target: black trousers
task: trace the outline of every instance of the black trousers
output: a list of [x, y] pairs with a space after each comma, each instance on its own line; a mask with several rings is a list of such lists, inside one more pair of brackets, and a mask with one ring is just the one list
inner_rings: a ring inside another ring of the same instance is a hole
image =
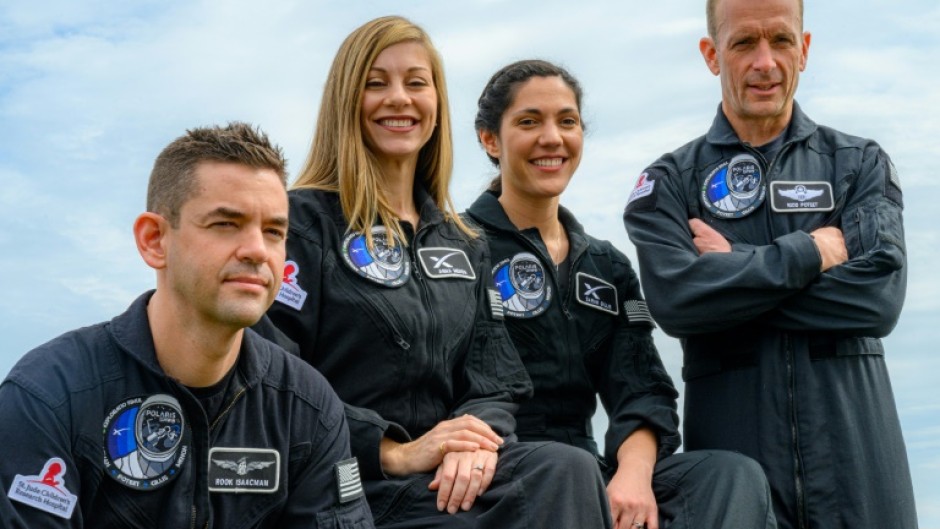
[[584, 450], [555, 442], [513, 442], [501, 448], [494, 478], [487, 491], [477, 499], [470, 511], [459, 511], [453, 515], [436, 510], [437, 491], [427, 490], [434, 474], [419, 474], [407, 478], [363, 482], [377, 528], [484, 528], [489, 529], [512, 528], [612, 528], [604, 481], [594, 457]]

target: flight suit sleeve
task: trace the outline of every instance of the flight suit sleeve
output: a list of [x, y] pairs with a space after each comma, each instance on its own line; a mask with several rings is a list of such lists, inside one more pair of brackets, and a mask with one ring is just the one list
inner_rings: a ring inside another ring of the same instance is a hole
[[[515, 439], [515, 415], [520, 401], [531, 396], [533, 390], [531, 381], [503, 323], [502, 306], [498, 291], [493, 286], [488, 250], [483, 250], [483, 257], [477, 267], [477, 312], [463, 367], [456, 370], [455, 393], [458, 399], [451, 417], [456, 417], [466, 414], [476, 416], [491, 426], [496, 433], [508, 440]], [[486, 246], [480, 239], [474, 243]]]
[[658, 164], [646, 169], [645, 176], [653, 188], [640, 198], [631, 197], [625, 209], [624, 222], [630, 238], [637, 250], [643, 287], [648, 299], [650, 309], [658, 324], [670, 335], [684, 337], [732, 328], [773, 310], [784, 300], [795, 294], [819, 275], [820, 256], [811, 237], [801, 231], [780, 236], [769, 245], [733, 247], [733, 252], [698, 254], [688, 223], [691, 215], [687, 197], [690, 193], [674, 168]]
[[356, 473], [357, 466], [350, 457], [350, 437], [343, 405], [329, 388], [327, 381], [318, 373], [311, 382], [321, 388], [319, 408], [319, 416], [306, 421], [314, 424], [297, 425], [301, 431], [314, 430], [313, 442], [302, 460], [290, 462], [291, 476], [291, 492], [277, 526], [287, 529], [297, 529], [313, 527], [321, 529], [368, 529], [373, 527], [372, 515], [365, 497], [361, 492], [361, 472]]
[[[58, 529], [82, 527], [81, 489], [80, 472], [74, 457], [67, 428], [51, 408], [18, 385], [7, 380], [0, 387], [0, 425], [0, 441], [4, 454], [0, 459], [0, 481], [3, 489], [0, 495], [0, 526], [11, 529]], [[45, 501], [34, 491], [29, 491], [29, 482], [42, 480], [44, 473], [57, 482], [57, 498], [73, 496], [70, 502]], [[70, 506], [71, 511], [64, 510]]]
[[653, 322], [645, 306], [637, 277], [624, 256], [622, 262], [615, 261], [619, 295], [623, 301], [605, 355], [596, 362], [592, 372], [601, 402], [607, 412], [609, 424], [605, 439], [605, 458], [610, 462], [617, 462], [617, 451], [624, 441], [638, 428], [645, 426], [656, 432], [659, 448], [658, 459], [671, 454], [680, 446], [681, 438], [678, 430], [677, 399], [678, 393], [663, 364], [652, 338]]
[[855, 336], [884, 337], [893, 329], [898, 320], [905, 296], [907, 271], [902, 212], [903, 206], [900, 184], [895, 168], [886, 153], [872, 142], [864, 153], [856, 181], [852, 186], [840, 219], [849, 259], [845, 262], [826, 271], [795, 296], [785, 301], [768, 319], [771, 324], [786, 330], [813, 331], [833, 331]]

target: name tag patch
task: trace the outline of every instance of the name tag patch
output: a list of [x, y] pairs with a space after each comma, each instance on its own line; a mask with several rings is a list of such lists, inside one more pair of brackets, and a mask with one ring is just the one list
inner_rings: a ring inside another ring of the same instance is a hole
[[832, 187], [829, 182], [775, 181], [770, 184], [771, 192], [771, 206], [773, 211], [779, 213], [822, 212], [832, 211], [834, 207], [834, 199]]
[[617, 300], [617, 292], [615, 287], [610, 283], [600, 278], [595, 277], [579, 271], [576, 276], [576, 297], [578, 302], [589, 307], [615, 315], [619, 314], [619, 306]]
[[444, 279], [448, 278], [474, 280], [476, 279], [476, 275], [465, 252], [460, 249], [441, 247], [431, 247], [418, 249], [418, 259], [427, 276], [436, 279]]
[[39, 475], [16, 475], [7, 494], [9, 499], [65, 519], [71, 519], [78, 498], [66, 488], [62, 479], [66, 472], [66, 464], [62, 459], [56, 457], [48, 460]]
[[340, 503], [347, 503], [364, 495], [363, 488], [361, 482], [357, 459], [354, 457], [334, 464], [338, 494]]
[[230, 493], [272, 493], [278, 490], [280, 469], [280, 453], [274, 449], [236, 448], [215, 447], [210, 450], [208, 476], [209, 485], [208, 490], [213, 492]]
[[295, 261], [286, 261], [281, 286], [278, 294], [276, 300], [299, 311], [302, 307], [307, 296], [307, 292], [302, 289], [297, 282], [297, 276], [299, 272], [299, 267]]

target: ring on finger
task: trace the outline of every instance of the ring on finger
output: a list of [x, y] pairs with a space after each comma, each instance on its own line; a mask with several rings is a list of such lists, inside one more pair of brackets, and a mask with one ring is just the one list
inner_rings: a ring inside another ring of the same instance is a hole
[[442, 455], [442, 456], [446, 455], [445, 448], [446, 442], [448, 441], [444, 440], [440, 445], [439, 448]]
[[645, 524], [641, 522], [633, 522], [633, 524], [632, 525], [637, 528], [641, 528], [645, 526]]
[[485, 467], [482, 465], [475, 465], [474, 467], [473, 465], [473, 470], [483, 471]]

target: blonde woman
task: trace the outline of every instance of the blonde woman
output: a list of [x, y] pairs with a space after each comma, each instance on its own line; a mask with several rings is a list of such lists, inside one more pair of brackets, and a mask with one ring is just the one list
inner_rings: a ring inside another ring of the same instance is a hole
[[455, 213], [448, 191], [452, 161], [450, 122], [441, 60], [424, 31], [401, 17], [385, 17], [368, 22], [350, 34], [340, 48], [329, 74], [309, 157], [291, 193], [288, 256], [282, 289], [269, 315], [276, 327], [299, 346], [300, 355], [324, 373], [346, 404], [353, 455], [357, 457], [365, 491], [378, 527], [609, 527], [603, 482], [591, 455], [557, 443], [517, 443], [513, 434], [516, 403], [531, 393], [530, 380], [503, 327], [501, 306], [491, 283], [486, 245]]

